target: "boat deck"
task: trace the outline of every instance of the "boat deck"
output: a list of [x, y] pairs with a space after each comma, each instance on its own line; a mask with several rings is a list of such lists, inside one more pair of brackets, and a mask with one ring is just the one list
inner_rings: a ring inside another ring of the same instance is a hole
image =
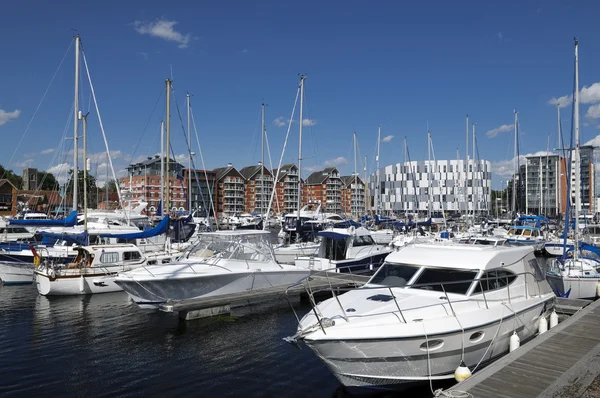
[[[159, 305], [160, 310], [166, 312], [178, 312], [182, 318], [189, 319], [199, 318], [229, 312], [231, 306], [242, 306], [269, 299], [288, 296], [295, 296], [305, 294], [308, 284], [313, 292], [331, 287], [338, 288], [358, 287], [366, 283], [371, 277], [342, 273], [336, 273], [319, 271], [312, 274], [309, 281], [299, 285], [292, 287], [285, 285], [237, 293], [182, 300], [172, 300], [166, 303]], [[222, 308], [223, 310], [210, 311], [210, 309]], [[199, 312], [203, 310], [209, 311]]]
[[592, 302], [586, 300], [558, 299], [557, 313], [561, 308], [566, 308], [570, 311], [577, 306], [586, 306], [555, 327], [551, 329], [452, 388], [447, 391], [466, 391], [474, 397], [522, 398], [539, 397], [580, 397], [600, 373], [600, 301]]

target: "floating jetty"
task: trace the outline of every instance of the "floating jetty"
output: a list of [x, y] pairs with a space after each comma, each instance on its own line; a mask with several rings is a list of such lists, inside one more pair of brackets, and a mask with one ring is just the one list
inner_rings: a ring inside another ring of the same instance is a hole
[[[190, 320], [230, 313], [232, 308], [263, 302], [267, 300], [300, 295], [306, 295], [307, 291], [322, 290], [330, 288], [335, 289], [344, 289], [358, 287], [366, 283], [370, 277], [346, 273], [322, 272], [316, 272], [300, 283], [291, 287], [286, 285], [231, 294], [219, 295], [183, 300], [172, 300], [160, 305], [159, 310], [166, 312], [177, 312], [181, 319]], [[326, 290], [318, 293], [327, 294]]]
[[548, 331], [451, 388], [446, 393], [468, 392], [474, 398], [578, 397], [582, 396], [600, 373], [600, 301], [578, 300], [558, 298], [556, 312], [568, 314], [576, 310], [574, 314]]

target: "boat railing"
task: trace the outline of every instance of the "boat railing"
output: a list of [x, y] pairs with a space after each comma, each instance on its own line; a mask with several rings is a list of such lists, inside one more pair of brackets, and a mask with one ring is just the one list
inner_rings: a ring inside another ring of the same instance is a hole
[[[475, 280], [479, 286], [486, 309], [490, 309], [489, 303], [493, 301], [503, 301], [507, 299], [510, 305], [514, 298], [522, 297], [522, 292], [518, 292], [511, 295], [511, 278], [522, 276], [525, 295], [525, 299], [543, 294], [539, 283], [545, 279], [538, 280], [533, 272], [526, 271], [519, 273], [513, 273], [500, 277], [494, 276], [444, 282], [432, 282], [408, 285], [400, 288], [424, 288], [437, 286], [441, 287], [443, 295], [440, 299], [446, 301], [450, 309], [452, 316], [457, 317], [453, 304], [472, 301], [473, 295], [460, 295], [465, 298], [451, 300], [447, 287], [453, 285], [471, 283], [467, 292], [474, 290], [472, 284]], [[323, 275], [327, 280], [329, 286], [315, 290], [309, 282], [319, 275], [309, 275], [286, 289], [286, 297], [291, 289], [295, 289], [299, 286], [303, 286], [308, 297], [314, 314], [319, 326], [326, 335], [325, 328], [331, 324], [332, 319], [324, 317], [319, 311], [314, 296], [318, 293], [330, 292], [337, 303], [341, 312], [341, 317], [348, 322], [350, 321], [343, 307], [339, 298], [340, 293], [357, 289], [368, 290], [389, 290], [389, 300], [393, 300], [400, 316], [398, 321], [407, 324], [406, 317], [391, 286], [363, 284], [359, 286], [355, 282], [353, 287], [334, 287], [327, 271]], [[507, 284], [499, 288], [489, 290], [498, 291], [506, 286], [507, 296], [488, 298], [482, 282], [501, 280]], [[537, 288], [537, 294], [529, 293], [528, 277], [532, 277]], [[435, 306], [440, 304], [428, 304], [420, 307], [410, 308], [412, 310]], [[288, 299], [298, 323], [300, 323], [299, 317]], [[522, 278], [515, 278], [514, 281]]]

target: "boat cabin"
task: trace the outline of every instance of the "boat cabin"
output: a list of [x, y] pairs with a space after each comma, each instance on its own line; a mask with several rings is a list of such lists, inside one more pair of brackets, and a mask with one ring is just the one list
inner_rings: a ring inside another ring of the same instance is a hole
[[353, 227], [348, 228], [333, 228], [322, 231], [316, 235], [322, 238], [318, 253], [318, 257], [334, 261], [338, 261], [355, 258], [357, 253], [366, 247], [372, 247], [377, 245], [366, 228], [362, 227], [357, 228]]
[[124, 244], [120, 245], [102, 245], [82, 246], [76, 247], [77, 255], [72, 263], [67, 264], [67, 268], [80, 268], [103, 267], [119, 265], [138, 265], [144, 263], [146, 259], [138, 247], [132, 244]]
[[[451, 245], [415, 244], [389, 255], [384, 263], [365, 286], [381, 286], [423, 290], [468, 296], [486, 295], [482, 300], [493, 298], [507, 298], [507, 294], [515, 295], [528, 293], [532, 295], [552, 292], [531, 247], [523, 246], [513, 247], [481, 245], [469, 245], [455, 244]], [[502, 288], [510, 285], [509, 289]]]

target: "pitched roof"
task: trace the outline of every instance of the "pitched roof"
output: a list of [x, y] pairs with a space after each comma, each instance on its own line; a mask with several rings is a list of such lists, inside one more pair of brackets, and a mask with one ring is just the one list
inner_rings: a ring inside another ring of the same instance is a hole
[[7, 183], [11, 185], [13, 189], [17, 189], [14, 184], [11, 184], [13, 183], [9, 181], [11, 180], [5, 179], [0, 179], [0, 187], [1, 187]]
[[244, 176], [236, 169], [232, 166], [226, 166], [228, 167], [223, 167], [214, 169], [213, 171], [216, 175], [216, 179], [219, 180], [226, 176], [232, 170], [241, 177], [244, 178]]
[[314, 172], [307, 178], [306, 183], [308, 185], [318, 185], [323, 183], [326, 179], [332, 177], [329, 175], [335, 171], [339, 171], [334, 167], [330, 167], [320, 171]]
[[[344, 187], [348, 187], [350, 185], [354, 182], [355, 176], [340, 176], [341, 179]], [[360, 177], [356, 175], [356, 179], [359, 184], [363, 184], [363, 183]]]
[[244, 177], [246, 180], [250, 180], [253, 177], [261, 172], [261, 167], [265, 168], [264, 169], [265, 174], [268, 174], [272, 176], [271, 171], [267, 168], [260, 165], [257, 165], [253, 166], [247, 166], [243, 168], [239, 171]]

